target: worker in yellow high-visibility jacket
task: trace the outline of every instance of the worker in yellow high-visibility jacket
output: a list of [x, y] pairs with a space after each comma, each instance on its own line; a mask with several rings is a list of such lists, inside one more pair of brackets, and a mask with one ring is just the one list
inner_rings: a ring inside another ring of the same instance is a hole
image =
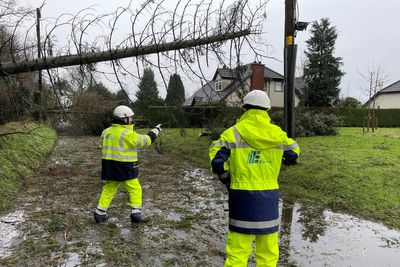
[[271, 124], [267, 111], [271, 108], [270, 100], [266, 92], [259, 90], [251, 90], [243, 99], [243, 107], [245, 112], [233, 127], [229, 128], [221, 134], [219, 140], [213, 142], [210, 148], [209, 154], [213, 172], [218, 175], [221, 182], [227, 186], [229, 195], [229, 229], [227, 237], [225, 266], [242, 267], [247, 266], [248, 259], [252, 251], [252, 245], [255, 240], [255, 259], [257, 266], [276, 266], [279, 255], [278, 237], [279, 217], [279, 187], [277, 181], [282, 161], [289, 166], [295, 164], [300, 151], [298, 144], [292, 139], [278, 126]]
[[143, 146], [150, 146], [161, 132], [161, 124], [157, 125], [154, 129], [150, 130], [146, 135], [137, 134], [133, 128], [133, 118], [134, 112], [127, 106], [121, 105], [115, 108], [113, 117], [112, 126], [104, 130], [101, 135], [102, 157], [102, 169], [101, 178], [106, 181], [101, 194], [97, 207], [94, 212], [94, 218], [97, 223], [103, 222], [108, 219], [107, 211], [113, 198], [121, 185], [129, 192], [131, 211], [130, 218], [132, 222], [137, 223], [147, 221], [148, 218], [143, 217], [141, 212], [142, 204], [142, 189], [138, 179], [139, 170], [138, 165], [138, 159], [137, 148]]

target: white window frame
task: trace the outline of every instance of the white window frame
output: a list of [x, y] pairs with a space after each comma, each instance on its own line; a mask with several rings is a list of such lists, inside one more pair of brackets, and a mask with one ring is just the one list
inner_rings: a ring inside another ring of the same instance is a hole
[[215, 87], [216, 91], [222, 91], [222, 80], [221, 79], [217, 79], [215, 82]]
[[271, 83], [272, 82], [268, 81], [264, 84], [266, 84], [266, 91], [268, 95], [270, 95], [271, 89]]
[[[283, 82], [281, 81], [276, 81], [275, 79], [274, 84], [274, 91], [277, 92], [283, 92]], [[278, 89], [277, 87], [278, 83], [280, 85]]]

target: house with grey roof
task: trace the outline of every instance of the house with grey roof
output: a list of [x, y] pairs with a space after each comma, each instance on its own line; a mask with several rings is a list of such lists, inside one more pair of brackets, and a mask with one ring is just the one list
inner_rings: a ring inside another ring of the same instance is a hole
[[368, 100], [363, 106], [363, 107], [367, 107], [375, 101], [375, 108], [386, 109], [393, 109], [400, 108], [400, 80], [384, 88], [379, 91]]
[[[225, 67], [217, 69], [211, 81], [205, 83], [190, 97], [183, 103], [183, 106], [190, 107], [205, 105], [225, 104], [228, 106], [240, 106], [242, 97], [252, 88], [266, 91], [270, 98], [272, 107], [284, 107], [284, 77], [277, 72], [259, 63], [253, 63], [251, 64], [243, 65], [233, 69]], [[304, 83], [301, 78], [295, 78], [295, 105], [297, 106], [301, 99], [303, 92]]]

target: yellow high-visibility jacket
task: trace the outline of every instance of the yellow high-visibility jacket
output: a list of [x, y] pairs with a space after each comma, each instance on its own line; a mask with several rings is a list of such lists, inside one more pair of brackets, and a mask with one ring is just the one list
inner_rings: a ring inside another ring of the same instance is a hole
[[104, 130], [101, 135], [102, 145], [102, 170], [101, 179], [106, 180], [122, 181], [137, 178], [139, 173], [138, 163], [137, 165], [138, 157], [137, 148], [140, 146], [150, 146], [152, 142], [150, 136], [138, 134], [133, 130], [133, 125], [112, 124], [112, 126]]
[[284, 151], [289, 151], [297, 157], [300, 152], [299, 145], [277, 126], [270, 123], [270, 119], [267, 112], [263, 110], [251, 109], [244, 113], [234, 126], [223, 132], [219, 140], [213, 142], [210, 148], [209, 154], [213, 172], [220, 175], [228, 171], [230, 175], [229, 198], [229, 229], [236, 232], [254, 234], [266, 234], [278, 231], [279, 221], [279, 192], [278, 179]]

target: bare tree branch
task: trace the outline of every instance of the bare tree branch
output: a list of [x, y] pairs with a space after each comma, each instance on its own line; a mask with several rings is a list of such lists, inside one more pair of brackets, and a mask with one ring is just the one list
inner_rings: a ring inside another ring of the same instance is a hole
[[[55, 95], [53, 101], [61, 107], [65, 116], [72, 99], [97, 83], [100, 79], [112, 82], [128, 96], [132, 95], [132, 81], [140, 78], [142, 69], [149, 66], [158, 70], [157, 78], [162, 78], [162, 87], [167, 88], [167, 80], [170, 74], [177, 73], [185, 75], [187, 79], [202, 85], [209, 81], [207, 68], [213, 64], [235, 68], [241, 64], [241, 57], [246, 54], [258, 59], [266, 57], [260, 48], [265, 45], [260, 38], [261, 29], [265, 19], [264, 11], [267, 0], [254, 1], [244, 0], [229, 1], [195, 0], [179, 0], [174, 7], [170, 7], [170, 1], [160, 0], [146, 0], [139, 4], [135, 1], [123, 7], [117, 7], [105, 14], [96, 14], [96, 6], [91, 6], [80, 11], [76, 14], [62, 14], [55, 18], [42, 18], [40, 22], [45, 28], [41, 35], [42, 58], [37, 58], [35, 23], [35, 9], [17, 7], [16, 0], [3, 0], [0, 4], [0, 25], [9, 35], [0, 33], [0, 77], [20, 78], [14, 75], [26, 72], [34, 78], [37, 70], [48, 70], [44, 78], [47, 89]], [[15, 89], [15, 85], [9, 82], [7, 86], [7, 96]], [[61, 87], [59, 82], [68, 79], [70, 86]], [[43, 10], [47, 7], [44, 2], [39, 9]], [[34, 89], [36, 78], [30, 80]], [[238, 83], [242, 77], [238, 76]], [[22, 43], [16, 42], [21, 39]]]

